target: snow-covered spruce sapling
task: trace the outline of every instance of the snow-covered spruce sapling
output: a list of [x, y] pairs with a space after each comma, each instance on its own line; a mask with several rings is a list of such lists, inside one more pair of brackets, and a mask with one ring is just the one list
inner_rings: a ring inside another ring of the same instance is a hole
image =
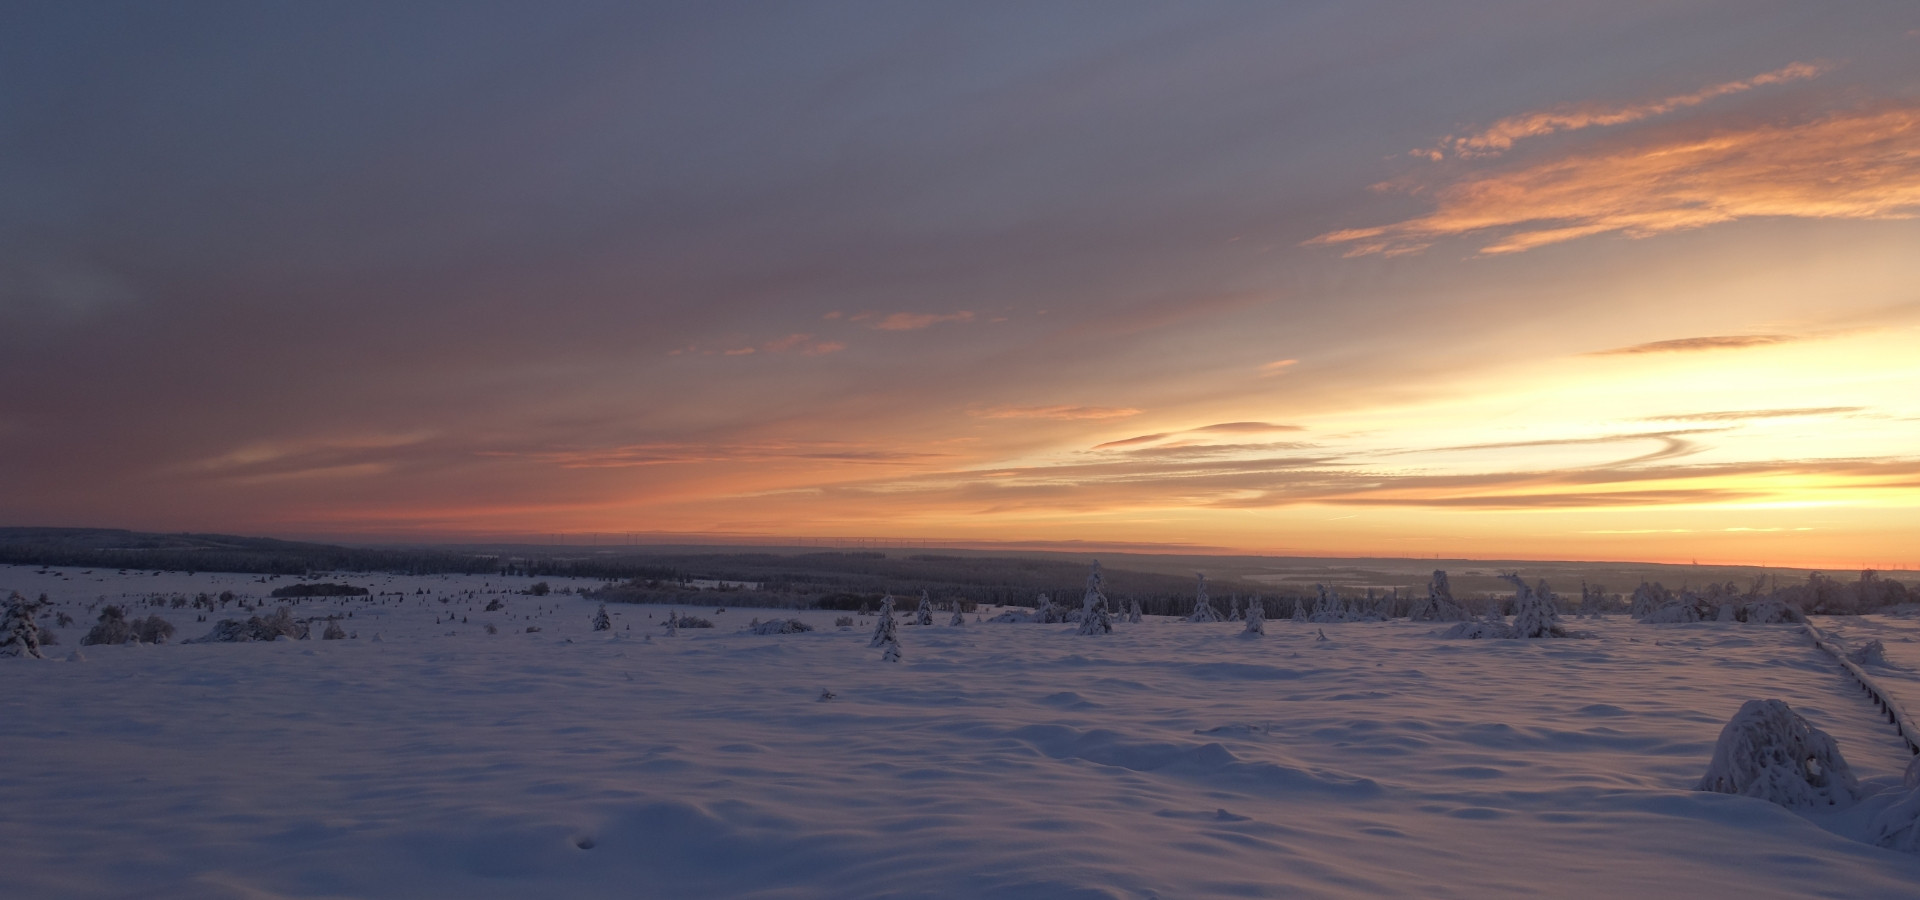
[[1244, 614], [1245, 627], [1244, 634], [1249, 635], [1264, 635], [1264, 603], [1256, 597], [1250, 600]]
[[895, 633], [897, 627], [893, 616], [895, 601], [889, 593], [883, 599], [879, 615], [870, 642], [870, 648], [878, 648]]
[[1305, 623], [1309, 621], [1309, 614], [1305, 603], [1300, 598], [1296, 597], [1293, 601], [1294, 607], [1291, 617], [1292, 621], [1299, 623]]
[[42, 651], [43, 641], [35, 619], [40, 608], [46, 604], [44, 596], [39, 600], [30, 601], [17, 592], [11, 592], [4, 615], [0, 620], [0, 657], [25, 657], [39, 659], [44, 658]]
[[346, 633], [340, 626], [336, 620], [329, 619], [328, 624], [322, 635], [322, 640], [340, 640], [346, 638]]
[[1500, 576], [1515, 586], [1516, 592], [1514, 599], [1514, 619], [1511, 627], [1514, 637], [1526, 639], [1567, 637], [1565, 630], [1560, 626], [1552, 595], [1544, 581], [1538, 582], [1536, 586], [1530, 587], [1516, 574], [1508, 573]]
[[929, 595], [926, 590], [922, 590], [918, 606], [915, 613], [915, 624], [921, 626], [931, 626], [933, 622], [932, 608]]
[[597, 632], [611, 630], [611, 619], [605, 604], [601, 602], [596, 613], [591, 620], [592, 630]]
[[965, 625], [964, 613], [962, 607], [962, 602], [958, 599], [954, 599], [953, 604], [952, 615], [949, 622], [949, 627], [957, 627]]
[[1721, 730], [1707, 771], [1695, 790], [1748, 796], [1792, 808], [1844, 807], [1860, 798], [1859, 784], [1833, 739], [1778, 700], [1749, 700]]
[[1129, 624], [1141, 624], [1143, 613], [1137, 598], [1129, 598], [1126, 618]]
[[1193, 611], [1187, 618], [1188, 622], [1199, 623], [1221, 622], [1221, 616], [1211, 603], [1206, 586], [1206, 576], [1202, 573], [1196, 573], [1197, 579], [1195, 605]]
[[901, 648], [898, 637], [896, 622], [892, 614], [891, 605], [883, 606], [872, 645], [883, 650], [882, 660], [886, 662], [900, 662], [902, 655]]
[[1090, 570], [1084, 595], [1079, 634], [1084, 635], [1109, 634], [1113, 630], [1107, 600], [1102, 590], [1103, 580], [1100, 565], [1095, 559]]

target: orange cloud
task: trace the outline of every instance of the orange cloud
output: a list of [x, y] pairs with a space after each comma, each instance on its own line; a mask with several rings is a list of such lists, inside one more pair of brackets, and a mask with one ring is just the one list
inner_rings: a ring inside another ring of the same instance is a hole
[[969, 414], [982, 418], [1003, 419], [1015, 418], [1024, 419], [1054, 419], [1069, 420], [1123, 418], [1139, 414], [1141, 410], [1130, 408], [1058, 405], [1054, 406], [1003, 406], [973, 411]]
[[1283, 359], [1264, 364], [1259, 367], [1259, 373], [1264, 377], [1281, 374], [1299, 362], [1297, 359]]
[[1765, 346], [1804, 340], [1800, 337], [1777, 334], [1758, 334], [1754, 335], [1723, 335], [1664, 340], [1593, 352], [1587, 355], [1598, 356], [1707, 351]]
[[[974, 318], [974, 313], [970, 311], [960, 311], [955, 313], [943, 314], [895, 312], [881, 317], [870, 326], [874, 329], [888, 331], [904, 331], [924, 329], [933, 325], [948, 322], [971, 322]], [[855, 317], [855, 321], [870, 319], [878, 314], [866, 313]]]
[[1390, 225], [1328, 232], [1305, 243], [1348, 246], [1347, 256], [1419, 252], [1442, 238], [1484, 233], [1492, 236], [1479, 252], [1483, 255], [1514, 253], [1590, 235], [1617, 233], [1639, 238], [1753, 217], [1840, 219], [1905, 219], [1920, 211], [1920, 107], [1900, 106], [1838, 113], [1810, 121], [1786, 122], [1667, 136], [1609, 152], [1578, 153], [1508, 171], [1473, 175], [1431, 190], [1437, 207], [1429, 214]]
[[1711, 86], [1689, 93], [1645, 103], [1608, 106], [1588, 105], [1522, 114], [1501, 119], [1482, 131], [1464, 136], [1447, 136], [1437, 147], [1415, 152], [1436, 161], [1446, 155], [1471, 158], [1497, 155], [1509, 149], [1519, 140], [1565, 131], [1630, 123], [1699, 105], [1716, 98], [1747, 91], [1760, 86], [1813, 78], [1827, 71], [1828, 67], [1819, 64], [1795, 63], [1782, 68], [1746, 79]]

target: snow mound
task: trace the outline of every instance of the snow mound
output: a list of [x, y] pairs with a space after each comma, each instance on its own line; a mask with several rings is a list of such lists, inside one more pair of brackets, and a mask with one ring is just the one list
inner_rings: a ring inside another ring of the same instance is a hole
[[197, 639], [189, 639], [183, 643], [198, 643], [272, 641], [284, 636], [291, 639], [308, 639], [309, 629], [306, 623], [294, 620], [288, 607], [280, 607], [271, 615], [264, 617], [254, 616], [243, 622], [229, 619], [218, 622], [208, 634]]
[[1748, 604], [1745, 608], [1745, 621], [1752, 623], [1774, 624], [1791, 622], [1793, 618], [1791, 612], [1783, 601], [1769, 597]]
[[1884, 644], [1876, 639], [1847, 652], [1846, 658], [1857, 665], [1886, 665]]
[[1716, 743], [1712, 760], [1696, 790], [1747, 796], [1792, 808], [1848, 806], [1860, 797], [1859, 784], [1834, 741], [1779, 700], [1749, 700], [1724, 727]]
[[1516, 636], [1512, 629], [1505, 625], [1486, 621], [1468, 620], [1454, 625], [1441, 634], [1441, 638], [1456, 639], [1511, 639]]

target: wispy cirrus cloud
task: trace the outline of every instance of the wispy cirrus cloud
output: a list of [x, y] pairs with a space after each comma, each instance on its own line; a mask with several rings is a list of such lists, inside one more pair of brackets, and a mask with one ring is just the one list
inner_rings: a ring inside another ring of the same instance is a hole
[[1561, 132], [1631, 123], [1702, 104], [1717, 98], [1745, 92], [1762, 86], [1814, 78], [1832, 69], [1824, 63], [1796, 63], [1745, 79], [1716, 84], [1695, 91], [1646, 102], [1621, 104], [1584, 104], [1522, 114], [1504, 118], [1481, 130], [1462, 136], [1449, 135], [1434, 147], [1416, 151], [1416, 155], [1438, 160], [1450, 155], [1465, 158], [1495, 156], [1507, 151], [1519, 140]]
[[844, 342], [818, 339], [811, 333], [793, 333], [756, 344], [714, 347], [705, 347], [695, 344], [669, 351], [669, 355], [745, 356], [794, 352], [810, 356], [826, 355], [844, 350], [847, 346]]
[[1439, 182], [1418, 175], [1393, 187], [1432, 197], [1432, 212], [1388, 225], [1330, 231], [1304, 243], [1345, 248], [1345, 256], [1417, 254], [1441, 239], [1484, 235], [1478, 253], [1483, 256], [1516, 253], [1588, 236], [1611, 234], [1642, 238], [1750, 218], [1905, 219], [1920, 214], [1920, 106], [1884, 105], [1879, 108], [1848, 110], [1806, 120], [1743, 124], [1697, 123], [1594, 150], [1566, 152], [1554, 158], [1494, 171], [1473, 171]]
[[1252, 421], [1213, 424], [1191, 429], [1148, 434], [1103, 443], [1091, 448], [1095, 450], [1111, 449], [1153, 443], [1169, 438], [1190, 435], [1219, 434], [1241, 434], [1279, 432], [1296, 432], [1306, 430], [1301, 426]]
[[1706, 336], [1664, 340], [1590, 352], [1588, 356], [1606, 356], [1696, 352], [1750, 348], [1802, 341], [1809, 337], [1783, 334], [1747, 334]]
[[974, 321], [974, 312], [963, 310], [948, 314], [898, 312], [883, 314], [870, 312], [857, 314], [850, 317], [851, 321], [867, 323], [870, 328], [883, 331], [908, 331], [924, 329], [940, 323], [961, 323]]
[[1130, 417], [1141, 413], [1140, 409], [1120, 407], [1053, 405], [1049, 406], [999, 406], [968, 411], [971, 416], [992, 419], [1025, 419], [1092, 420]]
[[1793, 408], [1720, 411], [1645, 417], [1641, 421], [1711, 422], [1726, 422], [1780, 418], [1839, 416], [1865, 411], [1867, 407], [1853, 406]]

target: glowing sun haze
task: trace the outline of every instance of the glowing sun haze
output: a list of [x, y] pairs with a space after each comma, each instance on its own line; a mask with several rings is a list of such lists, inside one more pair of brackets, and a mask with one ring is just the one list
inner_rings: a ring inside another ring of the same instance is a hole
[[1290, 554], [1645, 559], [1848, 566], [1920, 566], [1920, 72], [1920, 7], [1907, 3], [897, 4], [10, 4], [0, 17], [0, 376], [0, 525], [87, 525], [373, 539], [628, 532], [1192, 546]]

